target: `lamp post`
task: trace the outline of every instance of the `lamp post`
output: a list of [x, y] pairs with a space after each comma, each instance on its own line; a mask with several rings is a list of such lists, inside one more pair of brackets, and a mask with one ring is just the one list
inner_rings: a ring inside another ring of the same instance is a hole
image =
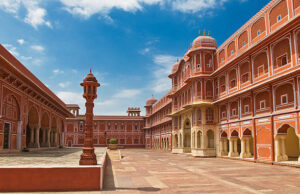
[[93, 139], [93, 113], [94, 101], [97, 97], [97, 89], [100, 85], [97, 81], [90, 69], [90, 73], [85, 77], [83, 81], [80, 85], [83, 86], [84, 90], [83, 96], [86, 100], [85, 107], [86, 105], [86, 112], [85, 116], [86, 122], [85, 120], [84, 137], [84, 143], [83, 152], [81, 155], [79, 163], [81, 165], [96, 165], [97, 161], [96, 156], [94, 152]]

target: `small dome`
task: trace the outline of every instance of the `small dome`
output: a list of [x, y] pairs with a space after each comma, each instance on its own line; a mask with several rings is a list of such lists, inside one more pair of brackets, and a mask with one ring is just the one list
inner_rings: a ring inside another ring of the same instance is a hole
[[158, 100], [156, 99], [152, 96], [152, 97], [147, 100], [146, 102], [146, 106], [151, 106]]
[[97, 82], [97, 79], [96, 78], [92, 73], [90, 68], [90, 73], [84, 78], [84, 82], [88, 81], [91, 82]]
[[176, 72], [177, 72], [179, 65], [179, 63], [175, 63], [172, 68], [172, 74]]
[[201, 47], [211, 47], [216, 49], [217, 47], [216, 40], [210, 36], [200, 36], [202, 35], [198, 36], [193, 42], [192, 45], [192, 49], [195, 49]]

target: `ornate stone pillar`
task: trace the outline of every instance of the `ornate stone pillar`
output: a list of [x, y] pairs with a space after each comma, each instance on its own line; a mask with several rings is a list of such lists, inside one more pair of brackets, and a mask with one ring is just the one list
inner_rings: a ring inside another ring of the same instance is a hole
[[84, 88], [84, 92], [83, 97], [84, 97], [86, 101], [85, 105], [86, 109], [85, 120], [86, 120], [85, 124], [84, 137], [84, 145], [82, 155], [81, 153], [79, 164], [82, 165], [97, 165], [97, 160], [96, 156], [94, 152], [93, 139], [93, 120], [94, 114], [93, 116], [94, 101], [97, 97], [97, 89], [100, 85], [90, 70], [90, 73], [86, 76], [81, 84]]
[[47, 145], [46, 138], [47, 129], [42, 129], [43, 136], [42, 145], [43, 147]]
[[281, 152], [282, 160], [283, 161], [287, 161], [288, 160], [288, 156], [286, 154], [286, 150], [285, 141], [287, 137], [286, 135], [282, 135], [281, 138], [281, 148], [282, 154]]
[[224, 154], [224, 152], [223, 145], [224, 139], [220, 138], [219, 143], [219, 151], [221, 156], [225, 155]]

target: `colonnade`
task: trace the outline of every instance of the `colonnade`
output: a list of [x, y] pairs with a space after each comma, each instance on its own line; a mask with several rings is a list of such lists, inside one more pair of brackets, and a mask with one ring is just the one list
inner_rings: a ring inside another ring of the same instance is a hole
[[[44, 128], [37, 129], [39, 128], [35, 126], [28, 126], [29, 133], [29, 138], [28, 136], [26, 137], [31, 139], [29, 139], [29, 144], [26, 146], [30, 148], [51, 147], [57, 147], [58, 145], [58, 135], [57, 131], [54, 131], [50, 129]], [[41, 132], [41, 136], [40, 134]]]
[[220, 138], [219, 143], [219, 151], [221, 156], [237, 157], [244, 158], [251, 158], [252, 156], [251, 145], [252, 147], [252, 137], [250, 136], [244, 136], [240, 138], [238, 137], [231, 137], [227, 139], [227, 137]]

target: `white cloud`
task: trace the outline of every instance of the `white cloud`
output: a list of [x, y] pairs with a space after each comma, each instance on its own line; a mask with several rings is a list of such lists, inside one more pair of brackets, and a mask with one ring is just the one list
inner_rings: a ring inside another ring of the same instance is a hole
[[150, 52], [151, 49], [147, 47], [148, 48], [146, 48], [142, 50], [138, 52], [143, 55], [149, 52]]
[[35, 28], [37, 30], [38, 26], [45, 25], [51, 28], [52, 28], [51, 22], [45, 19], [47, 13], [46, 9], [42, 8], [39, 4], [40, 4], [41, 0], [1, 0], [0, 3], [0, 9], [1, 9], [9, 13], [13, 13], [17, 18], [17, 16], [21, 9], [22, 8], [24, 7], [27, 13], [24, 19], [24, 22], [29, 24]]
[[58, 84], [60, 86], [58, 87], [64, 88], [68, 87], [71, 83], [72, 82], [67, 81], [66, 82], [62, 82]]
[[149, 4], [147, 5], [157, 4], [163, 1], [164, 0], [101, 0], [103, 1], [95, 0], [60, 0], [63, 5], [65, 6], [64, 8], [70, 13], [74, 15], [78, 15], [86, 19], [95, 14], [106, 15], [108, 15], [111, 10], [114, 9], [120, 9], [124, 11], [130, 12], [134, 12], [138, 10], [142, 10], [143, 8], [143, 4]]
[[84, 107], [85, 100], [84, 99], [82, 96], [82, 93], [72, 92], [63, 91], [59, 91], [58, 93], [57, 91], [57, 96], [66, 103], [68, 104], [72, 104], [76, 103], [77, 104], [82, 108]]
[[39, 45], [32, 45], [30, 48], [34, 50], [39, 52], [43, 52], [45, 50], [43, 46]]
[[114, 95], [112, 96], [115, 98], [133, 98], [140, 94], [141, 92], [141, 90], [135, 89], [125, 89], [121, 90]]
[[172, 9], [178, 11], [180, 11], [184, 13], [195, 13], [201, 11], [205, 11], [209, 9], [211, 9], [220, 8], [224, 3], [228, 1], [229, 0], [176, 0], [172, 2]]
[[59, 69], [54, 69], [53, 72], [55, 75], [62, 74], [64, 73], [64, 71]]
[[29, 57], [24, 56], [20, 56], [20, 59], [23, 60], [28, 61], [26, 60], [31, 60], [33, 58], [29, 56]]
[[10, 44], [3, 44], [3, 45], [13, 56], [18, 57], [19, 55], [19, 54], [16, 47]]
[[0, 9], [2, 9], [7, 12], [16, 14], [18, 11], [20, 7], [20, 0], [1, 0], [0, 3]]
[[25, 43], [24, 39], [18, 39], [17, 42], [21, 45], [23, 45]]
[[152, 87], [153, 91], [157, 93], [161, 93], [167, 91], [171, 88], [171, 81], [168, 77], [168, 76], [171, 72], [173, 64], [176, 62], [178, 57], [170, 55], [156, 55], [155, 57], [154, 55], [153, 61], [155, 64], [154, 70], [153, 73], [154, 79], [152, 83]]

